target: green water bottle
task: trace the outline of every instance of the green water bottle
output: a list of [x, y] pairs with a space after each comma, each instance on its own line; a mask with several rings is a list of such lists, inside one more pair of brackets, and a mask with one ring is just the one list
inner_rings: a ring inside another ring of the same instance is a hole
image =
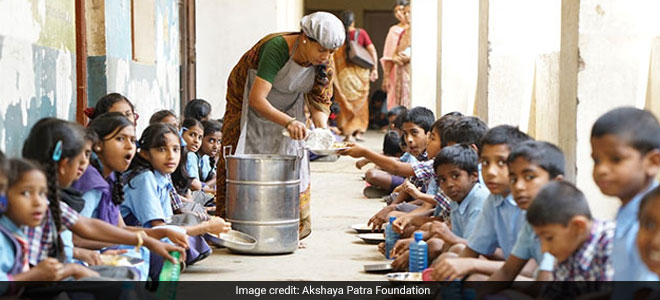
[[176, 291], [177, 283], [179, 279], [181, 270], [180, 257], [181, 253], [177, 251], [173, 251], [169, 253], [177, 261], [176, 265], [169, 260], [165, 260], [159, 276], [159, 283], [156, 294], [158, 299], [164, 300], [167, 299], [176, 299]]

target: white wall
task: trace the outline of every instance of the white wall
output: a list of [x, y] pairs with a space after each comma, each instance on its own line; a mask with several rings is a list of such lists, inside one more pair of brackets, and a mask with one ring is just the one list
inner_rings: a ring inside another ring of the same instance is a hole
[[442, 70], [441, 77], [441, 110], [442, 114], [454, 111], [458, 111], [471, 116], [474, 112], [474, 105], [476, 97], [478, 68], [479, 26], [479, 1], [445, 0], [442, 3], [442, 15], [440, 19], [442, 23], [441, 44], [441, 66]]
[[212, 118], [219, 118], [224, 116], [227, 79], [232, 69], [245, 52], [249, 50], [259, 39], [272, 32], [291, 31], [298, 31], [303, 9], [302, 0], [278, 0], [274, 1], [252, 0], [204, 0], [196, 2], [196, 36], [197, 72], [196, 76], [197, 84], [197, 97], [209, 101], [213, 107]]
[[[649, 65], [651, 61], [651, 51], [653, 42], [660, 34], [660, 19], [656, 16], [660, 8], [660, 2], [655, 0], [635, 1], [597, 0], [582, 0], [580, 4], [579, 25], [579, 49], [583, 65], [578, 74], [577, 148], [577, 184], [588, 196], [597, 217], [613, 217], [619, 205], [619, 201], [602, 195], [594, 183], [592, 177], [593, 162], [591, 158], [590, 133], [592, 125], [599, 116], [617, 106], [630, 105], [644, 109], [649, 79]], [[655, 110], [656, 117], [660, 116]]]
[[412, 76], [411, 106], [424, 106], [437, 113], [436, 104], [437, 78], [438, 58], [437, 60], [438, 40], [438, 4], [437, 0], [416, 0], [411, 2], [411, 14], [412, 18], [411, 29], [412, 37], [411, 72]]
[[549, 0], [536, 1], [516, 0], [508, 1], [489, 1], [489, 41], [491, 50], [488, 58], [490, 67], [488, 78], [488, 119], [491, 126], [502, 124], [518, 125], [522, 131], [527, 131], [535, 79], [535, 69], [537, 59], [540, 55], [559, 52], [560, 44], [561, 1]]

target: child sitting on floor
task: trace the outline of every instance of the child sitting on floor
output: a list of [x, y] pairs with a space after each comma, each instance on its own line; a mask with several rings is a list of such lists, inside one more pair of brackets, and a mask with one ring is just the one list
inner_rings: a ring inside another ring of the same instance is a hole
[[[423, 232], [424, 238], [428, 240], [428, 255], [431, 260], [435, 258], [452, 246], [458, 244], [467, 244], [467, 238], [473, 230], [482, 206], [489, 193], [487, 189], [479, 183], [478, 157], [475, 151], [471, 146], [463, 144], [444, 147], [434, 159], [434, 167], [436, 171], [438, 184], [451, 200], [450, 226], [440, 221], [433, 221], [420, 228]], [[412, 238], [398, 240], [391, 256], [396, 257], [394, 265], [406, 264], [408, 254], [407, 250]]]
[[[177, 169], [181, 155], [181, 149], [180, 140], [176, 129], [170, 125], [159, 123], [147, 127], [138, 142], [140, 150], [133, 160], [126, 175], [124, 189], [124, 201], [120, 207], [120, 211], [125, 221], [128, 225], [150, 228], [171, 223], [175, 211], [182, 207], [181, 201], [175, 201], [178, 197], [177, 193], [168, 176]], [[206, 233], [212, 233], [216, 234], [230, 230], [230, 224], [219, 218], [213, 217], [196, 225], [188, 225], [184, 220], [177, 225], [182, 225], [189, 237], [190, 253], [187, 264], [192, 264], [208, 256], [211, 250], [200, 236]]]
[[[514, 147], [508, 158], [509, 177], [511, 182], [511, 193], [519, 208], [523, 211], [527, 210], [542, 187], [554, 180], [563, 180], [565, 161], [562, 151], [556, 146], [548, 142], [534, 141], [526, 141]], [[494, 284], [489, 285], [487, 289], [481, 289], [480, 292], [495, 292], [500, 289], [506, 289], [511, 283], [522, 271], [529, 259], [534, 259], [538, 266], [536, 280], [541, 281], [552, 280], [552, 271], [554, 267], [555, 259], [552, 255], [542, 251], [538, 236], [534, 232], [530, 224], [526, 221], [519, 233], [511, 254], [500, 269], [489, 277], [489, 281], [501, 282], [501, 286]]]
[[646, 267], [640, 258], [635, 240], [639, 226], [637, 218], [639, 210], [640, 202], [644, 195], [658, 185], [656, 179], [660, 165], [660, 125], [655, 117], [650, 112], [631, 107], [622, 107], [611, 111], [598, 118], [592, 128], [591, 135], [592, 157], [594, 162], [593, 173], [593, 178], [602, 193], [608, 196], [614, 196], [620, 199], [622, 203], [617, 214], [612, 260], [614, 267], [614, 280], [621, 281], [657, 281], [658, 277]]
[[[48, 202], [46, 198], [47, 188], [46, 176], [37, 165], [26, 160], [14, 159], [7, 161], [0, 151], [0, 248], [3, 252], [0, 256], [0, 281], [57, 281], [72, 276], [79, 278], [98, 275], [74, 264], [64, 265], [52, 257], [39, 262], [36, 266], [30, 268], [27, 258], [28, 253], [27, 242], [27, 237], [21, 228], [25, 226], [30, 227], [39, 226], [46, 214]], [[10, 292], [6, 284], [1, 284], [0, 289], [0, 295]]]
[[[612, 253], [615, 226], [613, 222], [593, 219], [585, 196], [573, 184], [563, 181], [553, 181], [544, 186], [528, 209], [526, 218], [539, 238], [543, 250], [547, 251], [555, 257], [558, 263], [553, 273], [555, 283], [547, 284], [540, 296], [545, 299], [574, 299], [579, 296], [603, 290], [613, 278]], [[561, 283], [568, 281], [579, 281], [580, 283], [569, 284]]]
[[[500, 125], [489, 130], [480, 142], [479, 154], [484, 182], [491, 194], [485, 202], [475, 229], [468, 238], [468, 246], [459, 251], [455, 249], [450, 249], [450, 253], [443, 254], [436, 260], [432, 275], [435, 280], [440, 281], [458, 279], [473, 273], [490, 275], [503, 265], [502, 260], [508, 257], [515, 243], [519, 231], [524, 221], [524, 214], [515, 203], [510, 192], [509, 172], [507, 165], [507, 159], [513, 147], [531, 138], [514, 127], [506, 125]], [[487, 256], [491, 260], [478, 259], [479, 255]], [[496, 251], [499, 247], [504, 255], [496, 255]], [[456, 258], [455, 252], [460, 252], [459, 258]]]

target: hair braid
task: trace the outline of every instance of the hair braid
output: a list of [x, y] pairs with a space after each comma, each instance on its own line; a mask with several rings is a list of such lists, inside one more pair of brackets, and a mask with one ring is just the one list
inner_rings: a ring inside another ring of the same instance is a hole
[[114, 184], [112, 188], [112, 200], [115, 205], [119, 205], [123, 203], [124, 199], [124, 193], [123, 188], [124, 184], [123, 181], [122, 174], [116, 171], [114, 172], [115, 176], [115, 179]]
[[57, 162], [51, 162], [45, 165], [45, 172], [47, 176], [48, 193], [47, 195], [49, 202], [49, 209], [54, 222], [55, 227], [55, 231], [57, 235], [57, 247], [53, 257], [58, 257], [63, 253], [63, 244], [59, 237], [59, 233], [62, 227], [61, 212], [60, 204], [59, 191], [57, 180], [58, 180], [57, 171]]

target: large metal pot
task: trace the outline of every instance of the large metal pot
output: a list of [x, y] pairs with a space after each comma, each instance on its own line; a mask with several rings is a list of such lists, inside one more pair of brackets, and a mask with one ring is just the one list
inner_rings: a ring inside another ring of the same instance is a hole
[[256, 246], [250, 250], [240, 251], [232, 250], [236, 252], [262, 254], [274, 254], [295, 252], [298, 245], [300, 173], [300, 157], [288, 155], [254, 154], [230, 155], [231, 149], [226, 147], [223, 152], [226, 161], [227, 179], [226, 215], [228, 221], [232, 223], [233, 229], [248, 234], [257, 240]]

